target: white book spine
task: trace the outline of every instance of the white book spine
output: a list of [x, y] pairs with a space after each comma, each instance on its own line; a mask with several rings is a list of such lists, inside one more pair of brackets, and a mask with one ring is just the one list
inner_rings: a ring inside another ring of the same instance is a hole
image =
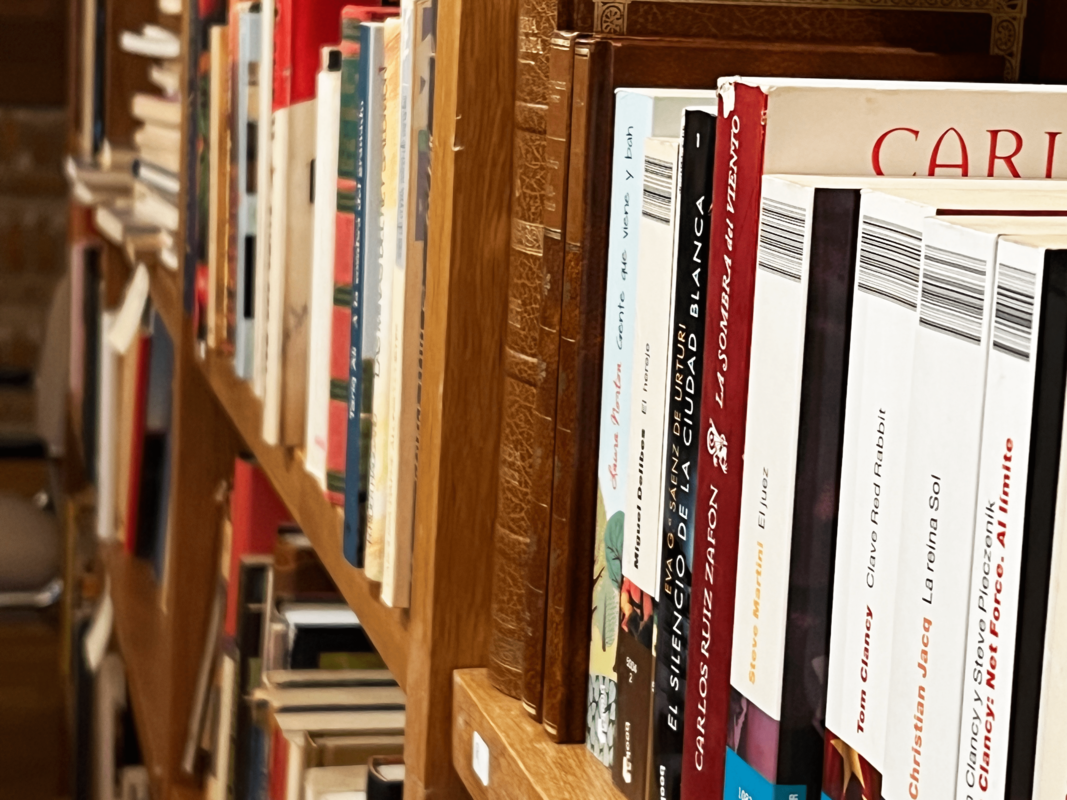
[[[326, 486], [326, 458], [327, 444], [335, 243], [335, 224], [337, 201], [337, 175], [341, 72], [324, 69], [317, 74], [316, 141], [314, 181], [314, 223], [312, 273], [309, 300], [309, 336], [307, 406], [305, 418], [305, 466], [324, 490]], [[326, 54], [334, 48], [324, 48]]]
[[923, 263], [913, 369], [906, 464], [889, 697], [882, 793], [885, 800], [902, 800], [918, 796], [951, 797], [954, 792], [963, 681], [969, 571], [975, 519], [978, 461], [984, 399], [992, 284], [995, 269], [996, 235], [929, 217], [923, 223]]
[[780, 719], [789, 587], [794, 496], [796, 477], [811, 238], [811, 213], [815, 189], [774, 178], [763, 178], [753, 310], [746, 439], [739, 528], [734, 637], [731, 662], [731, 685], [774, 720]]
[[[974, 520], [961, 713], [958, 719], [959, 745], [955, 795], [958, 799], [1004, 797], [1008, 742], [1021, 571], [1023, 562], [1024, 501], [1027, 490], [1038, 344], [1044, 251], [1002, 242], [998, 248], [994, 306], [977, 488], [977, 512]], [[1063, 761], [1061, 740], [1058, 760]]]
[[406, 295], [407, 280], [406, 245], [409, 216], [407, 212], [411, 147], [411, 120], [413, 53], [415, 14], [414, 0], [402, 0], [400, 17], [399, 96], [397, 139], [396, 143], [398, 164], [397, 175], [395, 232], [387, 231], [386, 235], [394, 235], [394, 262], [385, 268], [393, 270], [392, 287], [391, 336], [389, 404], [388, 481], [386, 488], [386, 509], [381, 600], [388, 606], [407, 606], [410, 586], [408, 576], [397, 575], [404, 559], [400, 551], [405, 543], [410, 543], [411, 532], [398, 529], [411, 516], [398, 514], [400, 459], [413, 457], [414, 453], [402, 453], [402, 417], [407, 411], [403, 408]]
[[679, 139], [646, 138], [640, 224], [641, 235], [638, 253], [639, 267], [636, 284], [636, 297], [641, 298], [635, 313], [630, 426], [626, 504], [624, 529], [623, 575], [644, 592], [658, 599], [660, 586], [663, 450], [674, 286], [676, 213], [679, 184], [678, 171]]
[[843, 446], [843, 469], [854, 469], [854, 482], [846, 507], [844, 491], [839, 508], [838, 544], [849, 538], [846, 564], [838, 557], [834, 592], [846, 591], [847, 601], [840, 605], [835, 597], [828, 685], [839, 687], [835, 703], [827, 705], [826, 734], [851, 746], [878, 771], [884, 770], [884, 743], [893, 630], [893, 603], [895, 599], [914, 341], [918, 325], [917, 307], [921, 264], [921, 222], [926, 207], [875, 193], [863, 192], [846, 397], [857, 395], [855, 404], [846, 404], [846, 430]]
[[267, 278], [266, 355], [263, 402], [262, 436], [267, 444], [277, 445], [280, 438], [283, 345], [286, 277], [285, 270], [288, 231], [286, 213], [289, 158], [289, 107], [273, 110], [270, 116], [272, 130], [270, 155], [271, 169], [270, 207], [274, 213], [270, 213], [269, 236], [269, 259], [265, 274]]
[[[388, 32], [383, 24], [382, 29], [379, 81], [373, 88], [375, 111], [369, 111], [367, 145], [369, 149], [367, 179], [369, 202], [365, 210], [367, 237], [364, 243], [366, 256], [366, 271], [374, 270], [378, 276], [378, 312], [374, 364], [375, 377], [372, 392], [372, 430], [369, 469], [364, 571], [370, 580], [380, 581], [383, 575], [384, 561], [385, 518], [387, 513], [388, 457], [389, 432], [388, 422], [391, 370], [391, 332], [395, 246], [395, 235], [389, 235], [396, 225], [395, 183], [389, 188], [385, 177], [387, 150], [390, 145], [385, 133], [388, 127], [385, 117], [385, 70]], [[374, 135], [374, 131], [383, 131], [381, 136]], [[386, 193], [393, 196], [390, 203]]]
[[237, 68], [237, 85], [232, 93], [235, 100], [232, 116], [234, 128], [231, 132], [233, 145], [238, 150], [236, 159], [238, 188], [237, 192], [238, 208], [235, 217], [237, 228], [236, 244], [237, 280], [237, 310], [234, 367], [239, 377], [252, 381], [254, 372], [255, 300], [252, 309], [246, 308], [247, 282], [253, 275], [247, 262], [250, 257], [254, 260], [255, 254], [247, 252], [246, 243], [248, 237], [256, 237], [256, 194], [249, 191], [249, 123], [259, 124], [258, 72], [260, 53], [260, 24], [259, 13], [245, 10], [240, 15], [240, 35]]
[[595, 583], [591, 606], [599, 611], [593, 616], [589, 666], [591, 691], [597, 694], [596, 712], [587, 732], [587, 744], [609, 767], [614, 735], [612, 727], [615, 717], [615, 655], [619, 626], [619, 589], [609, 580], [607, 530], [609, 523], [614, 531], [625, 514], [627, 469], [629, 447], [634, 325], [640, 227], [641, 168], [646, 137], [651, 134], [655, 100], [646, 93], [619, 90], [616, 94], [614, 148], [608, 248], [602, 389], [598, 467], [598, 500], [603, 506], [603, 527], [596, 546]]
[[258, 104], [256, 200], [256, 242], [254, 296], [253, 389], [257, 397], [264, 399], [266, 385], [268, 305], [268, 278], [271, 243], [271, 203], [273, 199], [271, 189], [272, 145], [272, 94], [273, 84], [274, 0], [262, 0], [260, 15], [261, 30], [258, 75]]
[[98, 441], [97, 448], [98, 461], [97, 470], [97, 537], [103, 541], [111, 541], [115, 535], [116, 472], [118, 441], [118, 355], [107, 336], [116, 315], [114, 311], [103, 311], [99, 341], [99, 418], [97, 426]]
[[[1067, 470], [1061, 460], [1057, 490], [1057, 500], [1052, 554], [1046, 634], [1044, 650], [1033, 789], [1033, 800], [1062, 800], [1067, 794], [1067, 760], [1063, 756], [1063, 743], [1067, 741], [1067, 537], [1061, 533], [1067, 529]], [[1060, 449], [1061, 459], [1067, 451], [1067, 426], [1064, 426]]]

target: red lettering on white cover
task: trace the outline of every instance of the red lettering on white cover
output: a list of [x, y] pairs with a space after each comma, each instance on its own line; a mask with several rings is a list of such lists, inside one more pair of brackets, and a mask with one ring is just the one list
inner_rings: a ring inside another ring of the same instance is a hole
[[872, 166], [876, 175], [880, 176], [884, 175], [881, 165], [881, 149], [887, 137], [896, 132], [904, 132], [911, 133], [917, 142], [919, 135], [919, 130], [903, 127], [898, 127], [888, 130], [879, 136], [874, 145], [871, 156], [872, 162]]
[[1053, 176], [1053, 168], [1055, 153], [1056, 141], [1062, 132], [1054, 131], [1050, 131], [1045, 133], [1048, 138], [1048, 142], [1046, 164], [1046, 172], [1045, 177], [1051, 179]]
[[[1017, 131], [1006, 129], [991, 129], [987, 131], [990, 135], [989, 157], [988, 164], [988, 177], [994, 177], [996, 161], [1003, 161], [1007, 167], [1011, 176], [1015, 178], [1021, 177], [1019, 171], [1012, 160], [1021, 152], [1023, 145], [1023, 138]], [[1014, 139], [1014, 149], [1008, 155], [997, 155], [999, 134], [1010, 134]]]
[[[967, 147], [964, 139], [957, 129], [950, 127], [938, 138], [931, 155], [928, 171], [929, 176], [935, 176], [938, 169], [959, 169], [962, 177], [969, 177], [969, 163]], [[938, 161], [942, 144], [949, 133], [954, 133], [960, 148], [960, 163], [942, 163]]]

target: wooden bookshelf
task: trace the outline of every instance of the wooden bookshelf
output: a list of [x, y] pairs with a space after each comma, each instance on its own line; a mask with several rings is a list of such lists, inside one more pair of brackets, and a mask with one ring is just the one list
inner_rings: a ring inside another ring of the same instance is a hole
[[379, 601], [379, 585], [368, 581], [363, 571], [350, 566], [342, 555], [342, 535], [343, 513], [326, 499], [320, 486], [305, 469], [303, 457], [299, 452], [267, 444], [262, 438], [262, 406], [249, 384], [236, 376], [230, 359], [209, 352], [201, 365], [212, 390], [240, 435], [267, 475], [299, 525], [312, 542], [321, 560], [401, 686], [405, 686], [407, 680], [409, 615], [406, 609], [390, 609]]
[[159, 591], [150, 564], [125, 553], [121, 544], [105, 547], [102, 557], [110, 580], [110, 590], [114, 608], [114, 631], [125, 662], [129, 694], [145, 764], [148, 769], [155, 797], [168, 797], [166, 757], [168, 750], [167, 738], [175, 729], [171, 724], [168, 700], [170, 683], [167, 620], [161, 609]]
[[[589, 752], [584, 744], [558, 745], [549, 740], [542, 725], [530, 718], [520, 702], [497, 691], [490, 683], [486, 669], [457, 670], [453, 677], [453, 726], [452, 749], [454, 766], [474, 800], [622, 800], [623, 796], [613, 785], [610, 771]], [[482, 782], [473, 765], [474, 735], [480, 736], [488, 751], [488, 784]]]

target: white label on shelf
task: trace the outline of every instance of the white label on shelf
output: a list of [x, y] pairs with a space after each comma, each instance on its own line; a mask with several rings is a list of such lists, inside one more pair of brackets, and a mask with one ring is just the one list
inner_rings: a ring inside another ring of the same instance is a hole
[[474, 731], [472, 739], [472, 765], [476, 774], [485, 786], [489, 786], [489, 750], [487, 745], [477, 731]]

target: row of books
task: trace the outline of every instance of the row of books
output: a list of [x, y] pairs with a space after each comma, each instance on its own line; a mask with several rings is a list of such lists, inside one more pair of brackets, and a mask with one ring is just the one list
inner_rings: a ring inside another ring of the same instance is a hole
[[[151, 24], [121, 33], [120, 48], [148, 59], [147, 71], [160, 94], [135, 93], [129, 109], [137, 124], [131, 149], [116, 148], [98, 131], [93, 159], [69, 159], [68, 172], [77, 200], [93, 207], [97, 232], [124, 249], [132, 263], [152, 255], [169, 270], [179, 268], [180, 186], [189, 181], [184, 277], [202, 355], [208, 349], [227, 357], [263, 401], [265, 441], [304, 449], [304, 463], [333, 503], [345, 506], [344, 556], [382, 586], [382, 601], [399, 607], [409, 604], [427, 222], [434, 21], [431, 2], [420, 0], [395, 8], [334, 2], [311, 4], [281, 2], [265, 11], [260, 3], [211, 4], [200, 10], [187, 45], [166, 28]], [[180, 79], [183, 48], [196, 73], [185, 95]], [[188, 145], [188, 175], [182, 175], [182, 142]]]
[[409, 603], [427, 221], [433, 33], [432, 4], [426, 0], [411, 0], [393, 8], [333, 1], [313, 4], [234, 2], [204, 34], [210, 48], [201, 55], [197, 106], [207, 134], [197, 145], [196, 202], [188, 225], [195, 237], [196, 286], [194, 319], [205, 347], [231, 357], [236, 375], [249, 381], [264, 405], [262, 437], [269, 443], [302, 448], [306, 467], [332, 502], [345, 507], [344, 556], [382, 586], [382, 601], [393, 606]]
[[185, 772], [203, 777], [208, 798], [274, 797], [278, 800], [313, 800], [346, 791], [345, 797], [390, 798], [402, 796], [405, 697], [323, 567], [306, 537], [295, 526], [263, 473], [249, 458], [238, 458], [223, 518], [219, 587], [212, 607], [182, 762]]
[[[516, 554], [514, 539], [498, 539], [491, 677], [562, 741], [574, 717], [626, 797], [914, 797], [1038, 797], [1060, 797], [1067, 782], [1055, 754], [1065, 709], [1058, 686], [1067, 660], [1057, 615], [1064, 534], [1055, 533], [1067, 354], [1062, 284], [1067, 230], [1067, 171], [1055, 147], [1067, 117], [1067, 93], [1057, 88], [969, 84], [727, 78], [714, 91], [617, 89], [614, 99], [613, 140], [588, 160], [610, 162], [603, 304], [595, 318], [604, 341], [599, 384], [591, 429], [573, 433], [598, 445], [596, 489], [568, 511], [589, 526], [559, 544], [555, 496], [551, 529]], [[560, 646], [554, 613], [583, 604], [588, 635]], [[527, 564], [539, 546], [551, 554], [547, 565]], [[507, 624], [518, 618], [529, 623], [519, 637]], [[584, 664], [572, 656], [588, 642]]]

